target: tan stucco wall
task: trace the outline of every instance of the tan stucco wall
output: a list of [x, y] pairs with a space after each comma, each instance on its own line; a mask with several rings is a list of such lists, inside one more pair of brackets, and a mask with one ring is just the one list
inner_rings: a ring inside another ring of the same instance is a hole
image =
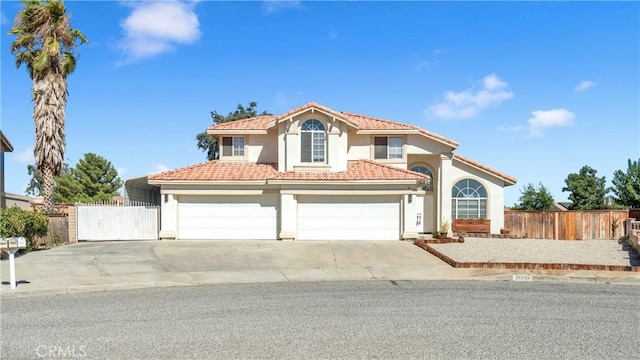
[[454, 159], [453, 164], [451, 182], [449, 188], [448, 198], [449, 204], [451, 201], [451, 189], [454, 184], [463, 179], [474, 179], [478, 181], [484, 186], [487, 191], [487, 219], [491, 220], [491, 233], [499, 234], [501, 229], [504, 225], [504, 190], [501, 182], [497, 179], [483, 172]]
[[[346, 170], [347, 166], [347, 146], [348, 142], [347, 127], [343, 122], [334, 119], [321, 112], [314, 112], [308, 111], [278, 125], [277, 138], [277, 142], [279, 150], [278, 157], [278, 171], [291, 171], [303, 169], [303, 171], [326, 171], [337, 172]], [[301, 144], [300, 129], [303, 123], [311, 119], [315, 119], [321, 121], [327, 133], [325, 145], [326, 149], [325, 160], [326, 168], [320, 164], [305, 164], [301, 163]], [[310, 165], [317, 165], [318, 169], [314, 169]]]
[[248, 154], [247, 159], [249, 162], [266, 163], [278, 163], [278, 150], [277, 146], [278, 142], [277, 131], [270, 131], [267, 135], [257, 134], [253, 134], [245, 136], [245, 140], [247, 144]]
[[[350, 195], [371, 196], [394, 195], [398, 197], [402, 204], [401, 221], [402, 238], [415, 238], [419, 231], [415, 224], [417, 213], [421, 211], [417, 206], [416, 196], [421, 192], [406, 184], [352, 184], [293, 184], [271, 185], [193, 185], [162, 185], [161, 194], [161, 210], [160, 239], [172, 239], [179, 238], [178, 227], [178, 203], [181, 196], [210, 196], [247, 195], [262, 196], [269, 194], [279, 196], [278, 217], [279, 238], [286, 240], [295, 240], [297, 235], [297, 197], [303, 195]], [[411, 193], [411, 200], [408, 198]]]
[[371, 135], [357, 135], [353, 130], [348, 133], [348, 140], [349, 142], [347, 158], [350, 160], [371, 159]]
[[169, 193], [162, 193], [161, 196], [161, 220], [159, 236], [160, 239], [176, 239], [178, 234], [177, 233], [177, 225], [178, 207], [177, 196], [173, 194]]
[[414, 134], [410, 134], [406, 135], [407, 153], [410, 154], [422, 155], [425, 154], [437, 154], [449, 152], [453, 149], [426, 137], [422, 135]]

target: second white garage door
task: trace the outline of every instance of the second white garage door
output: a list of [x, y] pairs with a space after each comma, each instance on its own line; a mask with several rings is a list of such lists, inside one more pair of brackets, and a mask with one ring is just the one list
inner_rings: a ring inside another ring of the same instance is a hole
[[278, 199], [274, 196], [180, 196], [178, 208], [178, 235], [179, 239], [246, 240], [277, 240], [277, 213], [276, 206]]
[[400, 198], [395, 196], [298, 196], [298, 231], [297, 236], [298, 240], [400, 240]]

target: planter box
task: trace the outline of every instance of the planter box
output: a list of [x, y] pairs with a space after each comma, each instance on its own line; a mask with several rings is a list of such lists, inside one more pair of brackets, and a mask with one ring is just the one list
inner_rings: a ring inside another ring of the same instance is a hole
[[483, 220], [461, 219], [454, 219], [452, 222], [452, 229], [454, 233], [466, 232], [467, 233], [490, 233], [490, 220]]

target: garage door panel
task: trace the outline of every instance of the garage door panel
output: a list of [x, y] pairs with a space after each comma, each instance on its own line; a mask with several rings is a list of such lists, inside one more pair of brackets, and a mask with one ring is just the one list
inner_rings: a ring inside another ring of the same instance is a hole
[[179, 237], [183, 239], [217, 239], [224, 240], [228, 239], [267, 240], [277, 239], [277, 212], [276, 207], [277, 197], [226, 196], [200, 197], [181, 196], [179, 200]]
[[398, 240], [400, 235], [400, 210], [399, 197], [391, 196], [386, 197], [360, 196], [330, 196], [326, 197], [300, 196], [298, 200], [298, 240]]

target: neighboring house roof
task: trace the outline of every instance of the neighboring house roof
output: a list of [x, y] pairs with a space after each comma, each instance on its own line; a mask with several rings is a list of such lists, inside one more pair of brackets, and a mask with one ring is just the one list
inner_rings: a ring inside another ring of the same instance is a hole
[[470, 166], [474, 167], [484, 172], [492, 175], [500, 179], [507, 185], [513, 185], [517, 183], [517, 179], [487, 166], [472, 160], [466, 157], [456, 153], [453, 158]]
[[563, 207], [567, 210], [569, 210], [571, 208], [572, 204], [572, 202], [558, 202], [557, 204]]
[[555, 203], [554, 203], [552, 208], [551, 211], [567, 211], [568, 209], [561, 204], [557, 202]]
[[425, 130], [417, 126], [358, 114], [347, 112], [336, 111], [315, 102], [311, 102], [286, 112], [278, 116], [260, 116], [252, 118], [228, 122], [211, 126], [206, 130], [210, 134], [219, 134], [235, 132], [254, 131], [266, 131], [278, 122], [304, 112], [310, 109], [318, 110], [330, 115], [341, 120], [354, 127], [359, 131], [387, 131], [417, 133], [442, 143], [455, 149], [459, 146], [458, 142], [440, 135]]
[[11, 143], [2, 131], [0, 129], [0, 151], [5, 152], [12, 152], [14, 149]]
[[216, 160], [148, 176], [150, 181], [232, 181], [236, 182], [247, 181], [267, 181], [271, 180], [328, 182], [335, 181], [410, 181], [418, 183], [425, 183], [429, 180], [428, 176], [415, 172], [366, 160], [349, 161], [345, 172], [302, 172], [296, 171], [278, 172], [276, 164], [267, 164], [240, 162], [223, 162]]

